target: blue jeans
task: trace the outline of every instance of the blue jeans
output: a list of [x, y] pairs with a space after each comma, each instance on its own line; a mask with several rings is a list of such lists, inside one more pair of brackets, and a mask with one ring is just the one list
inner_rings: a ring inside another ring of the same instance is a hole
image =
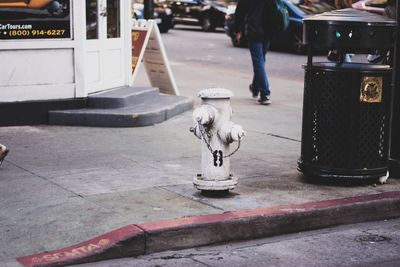
[[249, 41], [248, 45], [250, 50], [253, 67], [253, 80], [252, 82], [253, 90], [259, 90], [261, 98], [263, 98], [270, 95], [269, 84], [268, 78], [266, 73], [265, 64], [265, 57], [270, 45], [270, 41], [258, 42], [251, 42]]

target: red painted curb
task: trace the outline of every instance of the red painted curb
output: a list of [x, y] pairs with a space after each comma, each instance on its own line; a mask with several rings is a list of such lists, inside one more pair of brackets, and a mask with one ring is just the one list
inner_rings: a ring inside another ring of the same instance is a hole
[[[269, 208], [262, 208], [247, 210], [226, 212], [222, 214], [217, 214], [194, 216], [177, 219], [152, 222], [136, 225], [130, 225], [110, 232], [95, 238], [67, 248], [16, 258], [24, 267], [38, 267], [57, 266], [109, 259], [118, 257], [131, 256], [135, 256], [143, 254], [147, 251], [153, 252], [165, 249], [175, 249], [181, 247], [169, 247], [171, 234], [174, 238], [181, 238], [186, 239], [197, 238], [196, 233], [191, 232], [190, 229], [200, 229], [204, 230], [209, 225], [215, 228], [221, 227], [221, 225], [231, 225], [238, 221], [242, 220], [246, 221], [246, 227], [252, 228], [250, 222], [260, 223], [256, 219], [260, 219], [276, 218], [293, 214], [295, 219], [302, 218], [301, 216], [313, 212], [320, 212], [326, 210], [332, 210], [349, 207], [360, 204], [369, 204], [384, 200], [400, 202], [400, 191], [395, 191], [377, 194], [321, 201], [290, 205], [285, 205]], [[227, 241], [235, 238], [216, 232], [221, 235], [214, 240], [221, 241]], [[213, 243], [203, 239], [196, 244], [203, 245]], [[278, 225], [283, 222], [278, 219], [271, 224]], [[400, 208], [394, 216], [400, 216]], [[143, 239], [133, 239], [141, 235]], [[191, 244], [190, 239], [187, 243], [183, 242], [187, 245]], [[139, 249], [133, 250], [134, 246], [139, 247]], [[284, 222], [283, 229], [288, 223]], [[310, 228], [315, 229], [315, 225]], [[197, 235], [201, 235], [200, 231]], [[114, 247], [115, 251], [111, 251]]]
[[94, 255], [103, 253], [120, 242], [144, 233], [141, 229], [134, 225], [129, 225], [118, 229], [99, 236], [90, 240], [65, 248], [22, 257], [15, 259], [24, 266], [29, 267], [56, 266], [64, 265], [77, 260], [87, 258]]
[[392, 191], [383, 193], [338, 199], [329, 200], [305, 203], [301, 204], [283, 205], [270, 208], [261, 208], [237, 211], [233, 211], [217, 214], [204, 215], [188, 217], [172, 220], [167, 220], [145, 223], [138, 226], [146, 232], [154, 232], [169, 229], [199, 224], [220, 222], [238, 219], [260, 216], [266, 216], [290, 214], [290, 213], [310, 211], [315, 209], [332, 208], [334, 207], [371, 201], [383, 199], [400, 199], [400, 191]]

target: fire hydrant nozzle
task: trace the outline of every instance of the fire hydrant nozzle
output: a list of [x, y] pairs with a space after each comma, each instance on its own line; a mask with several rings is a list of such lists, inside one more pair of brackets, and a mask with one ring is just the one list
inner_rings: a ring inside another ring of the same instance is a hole
[[204, 105], [194, 110], [192, 117], [194, 121], [199, 123], [203, 125], [205, 125], [213, 122], [214, 120], [215, 115], [217, 112], [216, 108], [212, 106], [208, 105]]
[[233, 123], [234, 122], [229, 121], [225, 123], [218, 132], [218, 134], [221, 139], [222, 140], [227, 143], [231, 143], [234, 141], [238, 141], [244, 137], [245, 136], [245, 132], [241, 126]]
[[[230, 104], [230, 98], [234, 95], [231, 91], [221, 88], [212, 88], [200, 91], [199, 95], [202, 99], [202, 105], [194, 110], [192, 117], [196, 124], [190, 130], [200, 139], [202, 139], [202, 161], [201, 165], [202, 173], [193, 179], [194, 185], [197, 189], [205, 191], [225, 191], [234, 189], [238, 181], [230, 172], [230, 162], [229, 157], [233, 155], [240, 147], [240, 142], [246, 134], [240, 125], [235, 124], [231, 121], [232, 111]], [[232, 152], [230, 152], [230, 143], [238, 141], [238, 147]]]

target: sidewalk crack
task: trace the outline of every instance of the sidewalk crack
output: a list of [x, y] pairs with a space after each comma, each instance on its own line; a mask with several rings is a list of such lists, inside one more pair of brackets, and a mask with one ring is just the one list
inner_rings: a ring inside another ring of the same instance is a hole
[[220, 252], [209, 252], [205, 253], [191, 253], [187, 254], [183, 253], [176, 253], [169, 255], [151, 258], [149, 261], [158, 260], [174, 260], [185, 259], [189, 259], [193, 261], [201, 264], [208, 267], [212, 267], [213, 266], [194, 258], [195, 257], [203, 257], [207, 256], [210, 257], [214, 256], [216, 257], [220, 255]]
[[10, 161], [7, 162], [12, 165], [14, 165], [13, 166], [22, 170], [28, 173], [33, 175], [38, 178], [42, 179], [56, 186], [57, 187], [70, 193], [77, 197], [81, 198], [85, 198], [83, 196], [72, 191], [58, 184], [43, 176], [37, 174], [32, 171], [29, 170], [14, 163]]
[[[293, 139], [295, 138], [286, 137], [281, 135], [270, 133], [263, 132], [259, 131], [252, 131], [253, 132], [261, 134], [266, 135], [273, 137], [279, 138], [287, 140], [296, 142], [300, 142], [301, 144], [301, 140]], [[251, 132], [251, 131], [247, 131], [250, 132]]]

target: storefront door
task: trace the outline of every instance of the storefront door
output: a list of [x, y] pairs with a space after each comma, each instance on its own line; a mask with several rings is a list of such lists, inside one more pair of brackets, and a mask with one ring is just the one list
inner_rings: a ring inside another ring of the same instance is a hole
[[87, 94], [124, 85], [125, 80], [124, 63], [124, 31], [125, 27], [122, 12], [124, 12], [122, 5], [123, 0], [86, 0], [86, 33], [85, 56], [85, 86]]

